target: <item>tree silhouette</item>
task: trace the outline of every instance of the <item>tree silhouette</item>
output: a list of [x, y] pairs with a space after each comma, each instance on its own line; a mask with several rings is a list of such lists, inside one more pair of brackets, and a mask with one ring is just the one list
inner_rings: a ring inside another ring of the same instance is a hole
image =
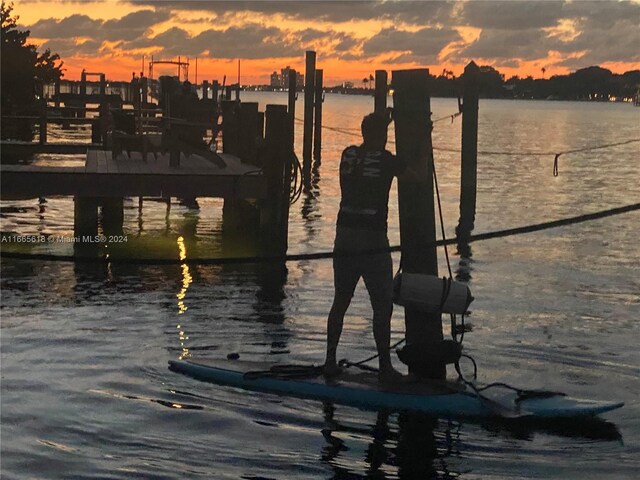
[[366, 76], [365, 79], [364, 77], [362, 81], [365, 89], [366, 87], [367, 89], [368, 82], [369, 84], [369, 80]]
[[[33, 113], [37, 106], [37, 88], [42, 85], [50, 83], [62, 76], [62, 61], [58, 64], [60, 57], [47, 49], [42, 54], [38, 54], [37, 46], [27, 43], [30, 31], [20, 31], [17, 27], [18, 16], [12, 16], [13, 4], [2, 1], [0, 8], [1, 24], [1, 105], [3, 114], [24, 114]], [[3, 122], [2, 139], [11, 138], [30, 141], [33, 137], [31, 126], [28, 121], [19, 121], [13, 120], [9, 122]]]

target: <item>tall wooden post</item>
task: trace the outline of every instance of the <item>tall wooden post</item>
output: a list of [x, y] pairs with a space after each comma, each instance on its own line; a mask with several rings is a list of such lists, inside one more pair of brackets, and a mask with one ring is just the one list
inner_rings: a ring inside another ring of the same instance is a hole
[[295, 130], [295, 108], [297, 96], [297, 72], [293, 69], [289, 71], [288, 86], [288, 104], [289, 124], [290, 142], [293, 147], [295, 140], [294, 134]]
[[106, 94], [106, 78], [104, 74], [100, 74], [99, 93], [101, 96], [105, 96]]
[[310, 186], [311, 180], [312, 139], [313, 133], [313, 117], [315, 90], [315, 76], [316, 52], [312, 51], [306, 51], [306, 58], [305, 82], [304, 93], [304, 119], [303, 142], [303, 178], [305, 186]]
[[140, 108], [141, 94], [140, 81], [137, 77], [133, 77], [129, 84], [129, 96], [134, 109], [136, 111]]
[[97, 234], [98, 224], [98, 203], [96, 198], [74, 196], [74, 236], [81, 236], [86, 235], [93, 236]]
[[80, 95], [84, 97], [85, 95], [86, 97], [86, 85], [87, 77], [85, 72], [83, 71], [81, 74], [80, 91]]
[[86, 114], [84, 107], [86, 106], [87, 84], [87, 79], [86, 74], [84, 71], [81, 73], [80, 92], [81, 99], [79, 104], [82, 106], [82, 110], [77, 110], [76, 115], [79, 118], [85, 118]]
[[239, 148], [238, 141], [238, 128], [239, 116], [237, 102], [230, 100], [222, 100], [222, 129], [223, 153], [228, 153], [234, 155], [238, 155]]
[[238, 147], [238, 155], [242, 161], [256, 166], [258, 154], [258, 149], [257, 136], [259, 131], [258, 122], [258, 102], [244, 102], [239, 104]]
[[109, 123], [110, 107], [108, 102], [104, 101], [100, 104], [99, 111], [99, 130], [100, 134], [99, 139], [101, 144], [105, 145]]
[[61, 85], [61, 80], [59, 77], [55, 79], [54, 88], [54, 95], [55, 107], [58, 108], [60, 107], [60, 103]]
[[315, 111], [314, 120], [314, 145], [313, 154], [314, 160], [317, 165], [320, 165], [321, 161], [322, 125], [322, 114], [323, 92], [323, 69], [317, 69], [315, 79], [315, 98], [314, 113]]
[[208, 98], [209, 87], [209, 83], [207, 80], [203, 80], [202, 85], [202, 98], [203, 100], [207, 100]]
[[465, 67], [463, 78], [464, 89], [462, 111], [463, 111], [462, 122], [461, 175], [460, 204], [460, 213], [459, 222], [456, 228], [456, 234], [458, 238], [458, 251], [463, 258], [471, 258], [471, 250], [469, 244], [469, 238], [474, 227], [476, 206], [477, 178], [477, 148], [478, 126], [479, 90], [478, 78], [479, 68], [473, 61]]
[[219, 84], [217, 80], [214, 80], [211, 88], [212, 90], [212, 99], [217, 103], [219, 100], [218, 96], [219, 94]]
[[141, 77], [140, 81], [141, 89], [141, 107], [142, 105], [143, 109], [148, 102], [148, 78], [146, 77]]
[[385, 114], [387, 106], [388, 86], [388, 75], [386, 70], [375, 70], [375, 87], [374, 108], [374, 112], [378, 114]]
[[374, 105], [373, 112], [380, 114], [385, 114], [387, 107], [387, 96], [389, 92], [388, 79], [386, 70], [376, 70], [376, 84], [373, 105]]
[[39, 144], [44, 145], [47, 141], [47, 101], [45, 98], [41, 98], [40, 103], [40, 109], [39, 132]]
[[291, 159], [291, 149], [289, 129], [289, 121], [287, 107], [283, 105], [267, 105], [265, 115], [266, 119], [265, 140], [268, 155], [263, 170], [267, 180], [267, 187], [268, 197], [263, 203], [261, 210], [261, 224], [263, 231], [275, 242], [269, 246], [273, 253], [285, 253], [287, 249], [288, 225]]
[[[431, 138], [430, 101], [428, 84], [429, 76], [428, 69], [393, 71], [392, 84], [394, 91], [394, 111], [397, 157], [404, 159], [412, 170], [425, 173], [420, 179], [405, 179], [398, 182], [400, 229], [402, 249], [402, 267], [404, 272], [438, 275], [438, 269], [435, 243], [436, 237], [433, 180], [433, 166], [431, 152]], [[405, 319], [407, 344], [441, 341], [443, 339], [441, 314], [429, 314], [410, 308], [405, 308]], [[446, 375], [445, 365], [435, 365], [427, 377], [444, 379]]]
[[123, 232], [124, 210], [123, 203], [123, 198], [114, 197], [102, 198], [102, 222], [104, 231], [106, 235], [121, 235]]

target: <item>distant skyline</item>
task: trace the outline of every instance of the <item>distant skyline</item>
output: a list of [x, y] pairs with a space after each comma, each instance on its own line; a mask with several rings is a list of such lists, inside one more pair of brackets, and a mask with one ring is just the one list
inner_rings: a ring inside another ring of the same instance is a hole
[[[437, 76], [445, 68], [459, 75], [470, 60], [496, 68], [509, 77], [513, 75], [547, 77], [598, 64], [617, 73], [640, 68], [640, 2], [636, 1], [326, 1], [129, 1], [15, 0], [13, 9], [21, 28], [31, 30], [31, 42], [60, 54], [65, 63], [65, 79], [78, 79], [81, 70], [106, 73], [110, 80], [127, 80], [142, 68], [142, 57], [164, 59], [191, 58], [190, 79], [195, 79], [195, 58], [198, 57], [198, 79], [221, 79], [226, 74], [228, 83], [236, 81], [238, 59], [242, 60], [242, 84], [268, 84], [270, 74], [288, 65], [300, 71], [304, 71], [304, 50], [315, 50], [318, 55], [318, 68], [324, 68], [325, 86], [352, 80], [357, 87], [373, 70], [427, 67]], [[158, 66], [154, 75], [171, 74], [176, 70]]]

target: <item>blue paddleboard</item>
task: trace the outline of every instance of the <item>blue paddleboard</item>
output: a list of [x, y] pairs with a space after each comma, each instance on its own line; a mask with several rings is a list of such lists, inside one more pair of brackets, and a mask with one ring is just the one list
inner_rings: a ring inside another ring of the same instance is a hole
[[169, 361], [169, 370], [187, 375], [198, 380], [255, 391], [329, 402], [357, 407], [368, 410], [417, 411], [439, 416], [456, 417], [487, 417], [566, 418], [596, 415], [622, 407], [624, 402], [610, 402], [580, 399], [559, 395], [540, 398], [530, 398], [516, 401], [516, 395], [508, 391], [499, 392], [501, 396], [492, 395], [490, 399], [479, 395], [460, 383], [448, 382], [421, 382], [393, 385], [380, 385], [374, 373], [345, 371], [336, 378], [326, 379], [322, 376], [300, 379], [247, 375], [247, 373], [261, 368], [251, 368], [241, 362], [217, 362], [216, 366], [187, 361]]

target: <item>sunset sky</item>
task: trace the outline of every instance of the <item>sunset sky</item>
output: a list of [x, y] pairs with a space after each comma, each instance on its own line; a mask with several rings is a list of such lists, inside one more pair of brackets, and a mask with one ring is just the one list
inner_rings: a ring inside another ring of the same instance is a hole
[[[561, 74], [592, 65], [600, 65], [617, 73], [640, 68], [640, 1], [367, 1], [126, 1], [16, 0], [13, 5], [21, 27], [31, 30], [32, 43], [59, 53], [65, 63], [65, 79], [78, 79], [83, 68], [93, 72], [105, 72], [110, 80], [129, 80], [132, 72], [141, 70], [143, 57], [167, 60], [190, 57], [190, 80], [195, 80], [195, 58], [198, 57], [198, 81], [228, 78], [235, 82], [238, 58], [242, 60], [242, 84], [268, 83], [270, 73], [287, 65], [304, 71], [304, 51], [312, 49], [318, 53], [318, 68], [324, 68], [324, 85], [334, 85], [346, 80], [361, 84], [361, 79], [378, 69], [428, 67], [433, 74], [440, 74], [444, 68], [458, 74], [470, 60], [497, 68], [508, 77], [513, 75], [541, 77]], [[173, 68], [156, 66], [154, 76], [175, 73]]]

